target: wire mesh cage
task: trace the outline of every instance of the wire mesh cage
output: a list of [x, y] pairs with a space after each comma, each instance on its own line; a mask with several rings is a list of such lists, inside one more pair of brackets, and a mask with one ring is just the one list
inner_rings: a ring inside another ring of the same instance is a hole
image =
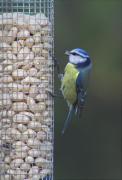
[[53, 31], [53, 17], [54, 13], [53, 0], [0, 0], [0, 180], [53, 180], [53, 155], [54, 113], [53, 115], [54, 109], [53, 99], [48, 92], [49, 91], [53, 92], [53, 74], [54, 70], [53, 63], [54, 44]]

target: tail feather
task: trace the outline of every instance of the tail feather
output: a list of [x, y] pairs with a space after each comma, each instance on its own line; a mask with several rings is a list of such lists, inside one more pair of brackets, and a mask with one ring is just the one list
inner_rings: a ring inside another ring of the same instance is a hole
[[73, 106], [71, 106], [69, 110], [69, 112], [66, 120], [64, 124], [63, 131], [62, 129], [62, 134], [64, 134], [67, 128], [71, 122], [73, 114], [75, 113], [75, 107]]

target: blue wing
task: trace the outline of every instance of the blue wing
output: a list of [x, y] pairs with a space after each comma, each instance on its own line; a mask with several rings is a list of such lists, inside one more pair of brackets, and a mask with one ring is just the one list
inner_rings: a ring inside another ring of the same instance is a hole
[[78, 119], [82, 118], [81, 117], [82, 112], [84, 107], [86, 95], [86, 91], [84, 87], [83, 80], [82, 72], [80, 72], [78, 76], [76, 81], [77, 93], [77, 100], [76, 104], [77, 110]]

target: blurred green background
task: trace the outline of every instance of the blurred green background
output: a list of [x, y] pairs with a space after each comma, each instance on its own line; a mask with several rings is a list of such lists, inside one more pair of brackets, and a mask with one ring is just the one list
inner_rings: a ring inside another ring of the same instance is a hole
[[[55, 0], [55, 54], [61, 65], [62, 72], [67, 62], [67, 58], [64, 54], [65, 50], [69, 50], [77, 47], [81, 47], [88, 51], [93, 62], [93, 66], [92, 75], [89, 87], [87, 100], [82, 119], [78, 122], [74, 117], [74, 120], [64, 136], [61, 135], [61, 131], [65, 120], [68, 109], [65, 101], [59, 98], [55, 99], [55, 180], [118, 180], [122, 179], [121, 168], [121, 102], [122, 80], [122, 4], [122, 0]], [[60, 87], [60, 83], [57, 77], [57, 73], [55, 71], [55, 90], [58, 91]]]

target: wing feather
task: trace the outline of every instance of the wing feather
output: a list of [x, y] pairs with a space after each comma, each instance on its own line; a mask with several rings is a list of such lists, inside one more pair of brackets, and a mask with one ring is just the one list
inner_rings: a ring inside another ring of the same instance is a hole
[[77, 103], [76, 101], [77, 111], [78, 119], [82, 118], [81, 117], [82, 112], [84, 107], [86, 95], [86, 90], [84, 88], [83, 83], [83, 79], [82, 72], [80, 72], [78, 76], [76, 81], [77, 93]]

